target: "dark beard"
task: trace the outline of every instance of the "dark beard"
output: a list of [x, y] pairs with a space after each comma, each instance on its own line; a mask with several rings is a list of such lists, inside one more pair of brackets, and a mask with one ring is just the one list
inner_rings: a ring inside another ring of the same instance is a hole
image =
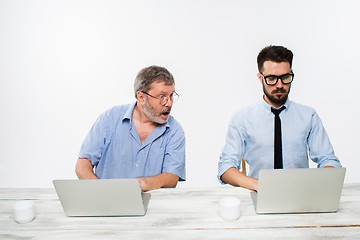
[[[288, 95], [290, 91], [290, 87], [289, 90], [289, 92], [285, 95], [281, 98], [274, 96], [267, 92], [263, 83], [263, 91], [266, 96], [269, 100], [271, 102], [275, 104], [276, 105], [281, 105], [279, 106], [284, 105], [288, 98]], [[272, 91], [274, 92], [271, 93], [282, 92], [287, 92], [282, 88]]]

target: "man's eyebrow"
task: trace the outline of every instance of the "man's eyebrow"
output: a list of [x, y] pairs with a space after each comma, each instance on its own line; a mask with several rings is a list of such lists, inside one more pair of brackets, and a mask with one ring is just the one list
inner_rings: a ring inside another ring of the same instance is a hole
[[[158, 94], [160, 95], [163, 95], [167, 93], [162, 91]], [[175, 93], [175, 89], [174, 91], [170, 93], [170, 95]]]

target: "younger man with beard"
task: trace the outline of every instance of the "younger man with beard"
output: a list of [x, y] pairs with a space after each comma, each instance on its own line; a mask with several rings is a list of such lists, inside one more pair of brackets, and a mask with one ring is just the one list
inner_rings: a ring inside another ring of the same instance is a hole
[[[284, 168], [309, 168], [307, 154], [320, 167], [342, 167], [335, 155], [331, 144], [319, 117], [314, 109], [289, 101], [288, 96], [294, 76], [292, 69], [292, 63], [293, 53], [285, 47], [279, 46], [269, 46], [262, 49], [257, 58], [259, 72], [257, 76], [263, 87], [263, 100], [257, 103], [236, 112], [230, 122], [226, 139], [226, 143], [221, 154], [218, 169], [218, 177], [221, 183], [226, 183], [236, 186], [240, 186], [252, 190], [257, 190], [258, 182], [258, 173], [261, 169]], [[239, 171], [242, 157], [248, 163], [250, 171], [249, 176]], [[276, 115], [280, 117], [278, 121]]]
[[177, 100], [178, 96], [175, 90], [175, 83], [172, 75], [165, 67], [151, 66], [141, 70], [135, 80], [134, 87], [136, 102], [126, 105], [116, 106], [103, 113], [96, 121], [82, 144], [75, 170], [79, 179], [135, 178], [139, 179], [140, 187], [144, 191], [165, 187], [176, 187], [178, 181], [185, 181], [185, 139], [184, 132], [181, 126], [170, 114], [173, 103]]

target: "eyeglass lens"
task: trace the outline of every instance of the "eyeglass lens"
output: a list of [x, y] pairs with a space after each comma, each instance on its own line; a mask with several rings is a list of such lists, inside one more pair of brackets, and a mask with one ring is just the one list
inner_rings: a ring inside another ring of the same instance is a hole
[[293, 75], [291, 74], [284, 74], [286, 75], [278, 76], [268, 76], [264, 77], [267, 84], [270, 85], [276, 85], [278, 81], [278, 79], [282, 79], [281, 80], [283, 84], [287, 84], [291, 83], [293, 79]]
[[170, 97], [171, 102], [173, 103], [177, 101], [179, 97], [179, 95], [178, 94], [174, 92], [173, 94], [168, 97], [160, 97], [159, 100], [160, 98], [160, 103], [161, 105], [165, 105], [168, 101]]

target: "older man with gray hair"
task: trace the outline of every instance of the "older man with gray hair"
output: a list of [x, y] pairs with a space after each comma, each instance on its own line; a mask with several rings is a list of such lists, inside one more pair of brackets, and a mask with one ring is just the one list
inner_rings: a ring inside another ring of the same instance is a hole
[[181, 126], [170, 114], [173, 104], [179, 97], [175, 90], [175, 83], [172, 74], [165, 68], [157, 66], [151, 66], [141, 70], [136, 77], [134, 85], [135, 96], [137, 101], [131, 104], [116, 106], [103, 113], [96, 121], [82, 144], [75, 170], [77, 175], [81, 179], [137, 178], [143, 191], [165, 187], [170, 188], [176, 187], [178, 181], [185, 181], [185, 139], [184, 132]]

